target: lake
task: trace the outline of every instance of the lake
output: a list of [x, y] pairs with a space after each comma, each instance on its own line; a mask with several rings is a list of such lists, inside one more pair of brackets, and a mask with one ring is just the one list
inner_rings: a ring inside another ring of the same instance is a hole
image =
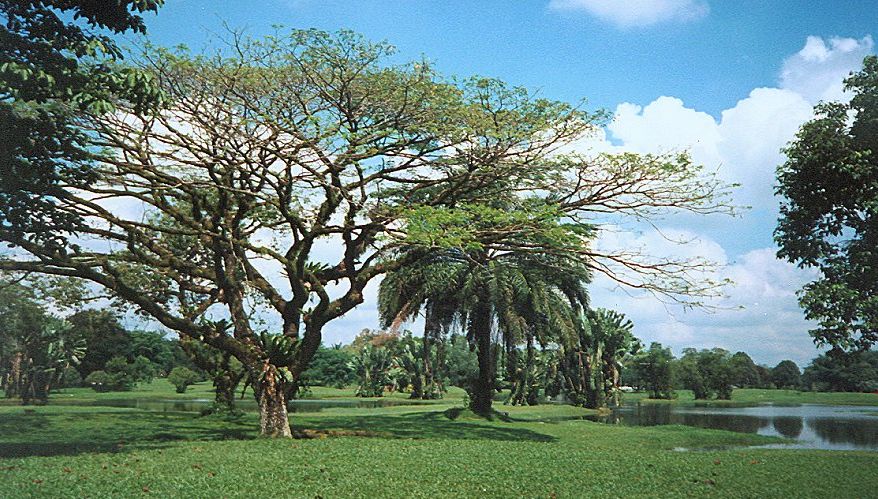
[[787, 438], [795, 440], [793, 444], [772, 445], [767, 447], [804, 448], [839, 450], [865, 450], [878, 451], [878, 406], [835, 406], [806, 404], [793, 406], [777, 405], [763, 405], [748, 407], [714, 407], [680, 406], [673, 404], [642, 404], [638, 405], [627, 405], [614, 409], [611, 414], [588, 418], [602, 423], [638, 426], [651, 426], [676, 424], [704, 428], [726, 430]]

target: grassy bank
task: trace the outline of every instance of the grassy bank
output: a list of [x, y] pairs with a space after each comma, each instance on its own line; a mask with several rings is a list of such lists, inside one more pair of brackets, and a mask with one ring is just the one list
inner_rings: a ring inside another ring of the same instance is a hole
[[[409, 497], [514, 497], [651, 496], [868, 497], [878, 491], [878, 453], [764, 449], [741, 447], [777, 441], [767, 437], [678, 426], [650, 427], [621, 427], [569, 419], [590, 414], [587, 410], [566, 406], [506, 407], [512, 422], [446, 417], [445, 411], [460, 404], [456, 397], [425, 406], [399, 406], [374, 409], [330, 408], [314, 414], [293, 415], [292, 422], [306, 438], [290, 441], [258, 439], [254, 413], [233, 421], [181, 412], [155, 412], [116, 407], [61, 405], [29, 408], [0, 406], [0, 497], [90, 496], [94, 497], [148, 495], [167, 497], [215, 496], [344, 497], [402, 496]], [[142, 388], [144, 396], [173, 397], [177, 396], [156, 383]], [[203, 388], [198, 387], [186, 396], [204, 396]], [[677, 448], [726, 450], [681, 451]], [[345, 390], [332, 393], [345, 398]]]
[[646, 393], [637, 393], [625, 394], [625, 400], [629, 402], [650, 403], [673, 403], [687, 405], [752, 405], [770, 403], [782, 405], [793, 404], [853, 405], [866, 406], [878, 406], [878, 394], [868, 393], [824, 392], [806, 392], [794, 390], [759, 389], [737, 389], [733, 391], [731, 400], [695, 400], [691, 390], [677, 390], [677, 398], [672, 400], [661, 400], [649, 399]]

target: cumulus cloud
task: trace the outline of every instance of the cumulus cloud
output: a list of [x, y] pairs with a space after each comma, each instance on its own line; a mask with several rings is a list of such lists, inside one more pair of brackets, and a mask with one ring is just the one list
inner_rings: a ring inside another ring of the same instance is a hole
[[859, 67], [864, 57], [872, 52], [874, 45], [871, 35], [860, 39], [834, 37], [827, 40], [816, 36], [809, 36], [804, 46], [801, 50], [784, 61], [780, 75], [780, 87], [797, 93], [813, 104], [819, 101], [846, 100], [850, 98], [843, 91], [843, 80], [854, 69]]
[[632, 27], [647, 26], [665, 22], [684, 22], [697, 20], [706, 16], [709, 12], [709, 7], [705, 0], [642, 0], [621, 2], [614, 0], [552, 0], [549, 5], [552, 9], [563, 11], [584, 11], [601, 20], [612, 23], [620, 27]]
[[[598, 277], [591, 287], [592, 306], [610, 308], [624, 312], [635, 323], [635, 334], [648, 344], [654, 340], [671, 347], [678, 355], [685, 347], [706, 348], [720, 347], [732, 351], [746, 351], [758, 362], [773, 365], [783, 359], [791, 359], [802, 365], [815, 356], [814, 344], [807, 332], [812, 326], [805, 320], [797, 302], [796, 291], [815, 277], [814, 271], [803, 271], [789, 263], [775, 259], [775, 248], [761, 248], [744, 253], [736, 262], [718, 268], [715, 277], [732, 279], [736, 284], [727, 288], [725, 296], [708, 302], [715, 308], [708, 310], [695, 309], [685, 310], [663, 303], [652, 295], [622, 290], [606, 277]], [[717, 243], [703, 237], [695, 244], [721, 263], [724, 253]]]

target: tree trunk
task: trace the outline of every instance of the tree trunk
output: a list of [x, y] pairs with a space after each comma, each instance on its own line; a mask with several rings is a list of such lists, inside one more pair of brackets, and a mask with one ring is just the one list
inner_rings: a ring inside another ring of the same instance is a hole
[[535, 385], [534, 375], [536, 370], [535, 363], [535, 357], [534, 338], [532, 334], [528, 333], [527, 338], [527, 352], [526, 363], [523, 378], [523, 385], [525, 396], [525, 402], [529, 405], [538, 405], [538, 389]]
[[435, 326], [432, 314], [428, 313], [425, 322], [424, 334], [422, 341], [422, 357], [424, 369], [423, 376], [423, 383], [422, 392], [419, 398], [426, 399], [431, 399], [436, 398], [436, 388], [434, 379], [435, 377], [432, 363], [431, 348], [431, 344], [436, 326]]
[[491, 307], [482, 300], [473, 311], [469, 326], [472, 330], [472, 336], [476, 342], [479, 371], [478, 376], [473, 385], [470, 396], [470, 408], [477, 414], [486, 415], [491, 414], [494, 388], [494, 373], [495, 365], [493, 351], [491, 343]]
[[5, 389], [6, 397], [9, 398], [19, 397], [22, 393], [22, 365], [23, 355], [19, 352], [12, 357], [10, 368], [7, 378]]
[[425, 396], [423, 376], [422, 373], [417, 373], [411, 378], [412, 388], [410, 399], [419, 399], [426, 398]]
[[290, 438], [292, 434], [289, 422], [286, 404], [286, 397], [282, 386], [278, 379], [277, 368], [266, 362], [263, 367], [261, 380], [258, 384], [257, 396], [260, 415], [260, 432], [262, 436], [277, 438]]
[[621, 393], [620, 372], [618, 366], [614, 363], [610, 366], [611, 374], [611, 378], [612, 382], [611, 386], [612, 392], [612, 402], [613, 406], [617, 406], [621, 405]]
[[603, 371], [600, 365], [600, 347], [597, 352], [585, 355], [585, 370], [587, 379], [586, 390], [586, 408], [600, 408], [605, 406], [606, 402], [604, 394], [604, 380]]

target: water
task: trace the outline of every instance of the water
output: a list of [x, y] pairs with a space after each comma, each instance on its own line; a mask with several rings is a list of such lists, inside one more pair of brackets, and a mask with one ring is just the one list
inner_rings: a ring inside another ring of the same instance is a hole
[[604, 423], [637, 426], [650, 426], [674, 424], [782, 437], [795, 440], [793, 444], [781, 444], [786, 448], [803, 448], [841, 450], [867, 450], [878, 451], [878, 406], [834, 406], [805, 404], [796, 406], [764, 405], [749, 407], [681, 407], [670, 404], [644, 404], [635, 406], [621, 406], [608, 415], [590, 418]]

